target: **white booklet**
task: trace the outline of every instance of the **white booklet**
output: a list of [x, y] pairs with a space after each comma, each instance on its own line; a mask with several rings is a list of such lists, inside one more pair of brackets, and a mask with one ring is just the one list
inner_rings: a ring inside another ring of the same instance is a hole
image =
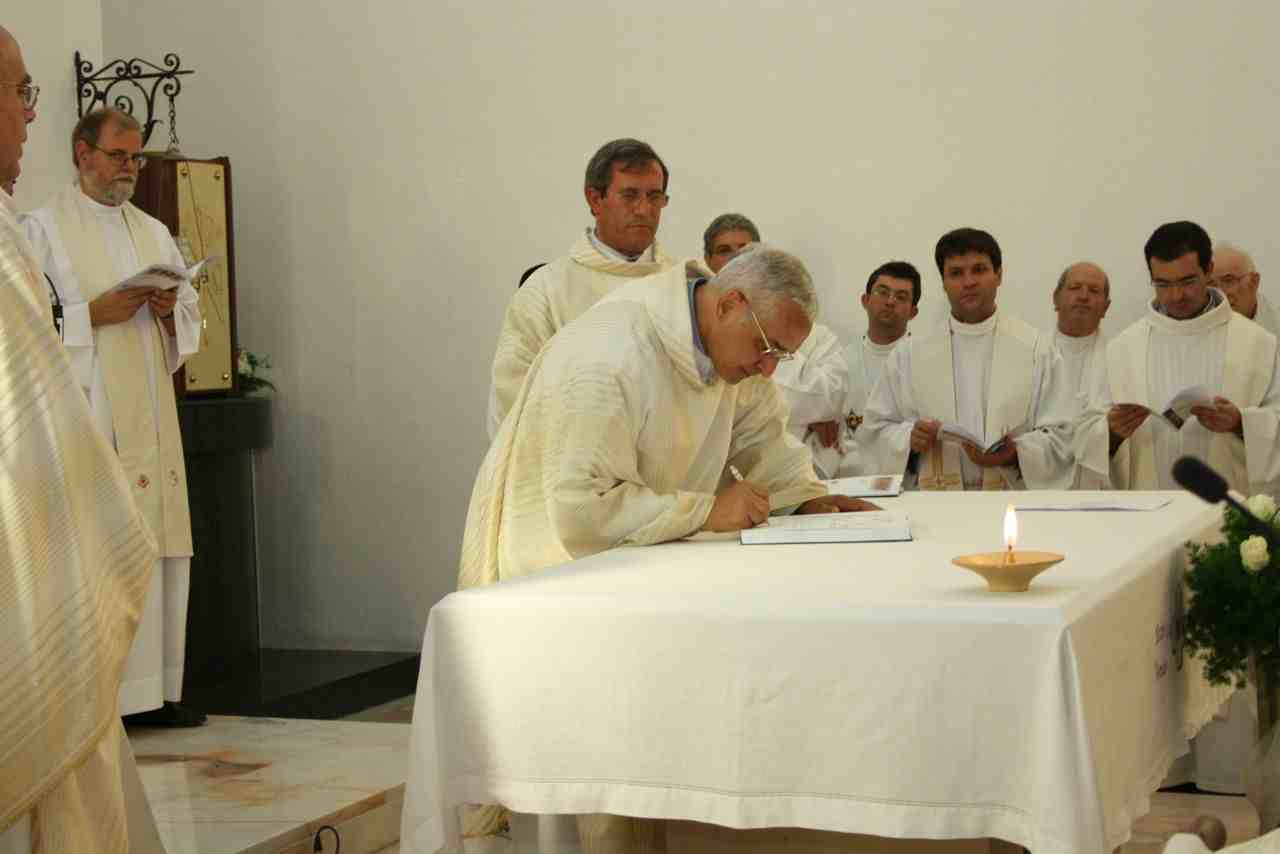
[[742, 530], [740, 536], [742, 545], [772, 544], [908, 541], [912, 539], [909, 516], [881, 511], [781, 516], [770, 516], [768, 525]]
[[159, 290], [171, 290], [186, 282], [192, 281], [210, 261], [214, 260], [212, 256], [184, 269], [173, 265], [159, 264], [151, 265], [114, 286], [112, 291], [143, 287]]
[[823, 481], [830, 493], [861, 498], [886, 497], [895, 497], [901, 494], [903, 475], [872, 475], [840, 478]]
[[976, 447], [984, 454], [990, 454], [1001, 448], [1005, 443], [1006, 438], [1013, 439], [1025, 432], [1025, 425], [1010, 430], [1007, 436], [1002, 436], [994, 441], [991, 445], [986, 446], [982, 437], [977, 436], [965, 428], [957, 424], [943, 422], [938, 433], [939, 440], [957, 442], [961, 444], [970, 444]]
[[[1161, 417], [1167, 425], [1179, 430], [1191, 415], [1190, 411], [1193, 406], [1214, 406], [1214, 393], [1201, 386], [1191, 386], [1180, 391], [1175, 394], [1161, 406], [1143, 407], [1153, 414]], [[1131, 405], [1142, 406], [1140, 403]]]

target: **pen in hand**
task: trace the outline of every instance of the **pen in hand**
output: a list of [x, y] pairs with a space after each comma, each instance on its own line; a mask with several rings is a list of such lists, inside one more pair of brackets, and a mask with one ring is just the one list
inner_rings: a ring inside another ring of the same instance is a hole
[[[729, 467], [730, 472], [737, 482], [743, 482], [744, 478], [741, 473], [735, 465], [731, 464]], [[759, 523], [756, 527], [770, 525], [767, 518]]]

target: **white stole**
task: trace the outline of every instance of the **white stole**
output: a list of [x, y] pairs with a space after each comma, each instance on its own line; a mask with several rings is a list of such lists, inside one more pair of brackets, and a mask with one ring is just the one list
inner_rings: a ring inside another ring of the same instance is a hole
[[[1241, 409], [1260, 405], [1271, 382], [1276, 353], [1276, 339], [1243, 316], [1230, 314], [1221, 390], [1213, 390]], [[1148, 356], [1152, 321], [1143, 318], [1108, 348], [1108, 374], [1112, 401], [1116, 403], [1137, 403], [1148, 407], [1160, 404], [1149, 399]], [[1110, 463], [1116, 488], [1156, 488], [1160, 481], [1152, 431], [1166, 427], [1155, 423], [1155, 415], [1149, 417], [1118, 449]], [[1207, 464], [1226, 475], [1232, 487], [1248, 489], [1249, 481], [1244, 443], [1235, 441], [1233, 436], [1215, 434], [1209, 446]]]
[[[1035, 371], [1035, 348], [1039, 332], [1013, 317], [996, 315], [990, 379], [988, 386], [984, 441], [988, 446], [1013, 429], [1027, 423]], [[944, 334], [931, 336], [917, 343], [913, 342], [911, 380], [913, 396], [919, 412], [928, 417], [955, 423], [957, 419], [952, 342], [952, 333], [948, 323]], [[963, 448], [953, 442], [937, 442], [919, 458], [919, 481], [921, 490], [960, 490], [964, 488], [962, 473]], [[1013, 470], [992, 467], [983, 470], [982, 489], [987, 490], [1010, 489], [1018, 478]]]
[[[143, 346], [152, 348], [152, 365], [166, 364], [161, 342], [166, 332], [156, 318], [156, 334], [141, 337], [129, 322], [96, 327], [95, 340], [110, 400], [116, 450], [131, 485], [133, 497], [156, 538], [163, 556], [188, 556], [193, 553], [182, 446], [173, 387], [165, 376], [155, 382], [156, 400], [153, 407]], [[118, 283], [102, 233], [78, 186], [71, 183], [56, 196], [51, 207], [84, 299], [91, 301]], [[128, 202], [120, 207], [142, 266], [166, 262], [166, 257], [140, 211]]]

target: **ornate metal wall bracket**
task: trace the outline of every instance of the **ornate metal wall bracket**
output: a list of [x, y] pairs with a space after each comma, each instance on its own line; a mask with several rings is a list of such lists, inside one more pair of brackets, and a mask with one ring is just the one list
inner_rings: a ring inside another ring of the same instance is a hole
[[[134, 115], [134, 88], [141, 97], [146, 107], [145, 118], [136, 115], [143, 127], [143, 144], [145, 148], [155, 125], [161, 120], [155, 117], [155, 104], [157, 92], [163, 93], [169, 100], [170, 144], [177, 148], [174, 102], [181, 89], [181, 76], [192, 74], [193, 70], [181, 68], [180, 58], [174, 53], [165, 53], [162, 67], [140, 58], [111, 60], [95, 72], [92, 63], [82, 59], [78, 50], [74, 56], [76, 74], [79, 117], [99, 106], [112, 106]], [[112, 92], [119, 84], [129, 84], [124, 91]]]

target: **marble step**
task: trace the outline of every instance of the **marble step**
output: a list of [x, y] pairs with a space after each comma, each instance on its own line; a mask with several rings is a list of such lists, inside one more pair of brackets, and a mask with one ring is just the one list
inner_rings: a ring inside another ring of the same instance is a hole
[[[210, 716], [208, 726], [189, 729], [130, 728], [129, 736], [167, 854], [312, 854], [316, 833], [327, 824], [339, 833], [342, 854], [375, 854], [398, 841], [410, 729], [409, 724]], [[333, 832], [321, 833], [322, 851], [330, 854], [338, 849]]]

